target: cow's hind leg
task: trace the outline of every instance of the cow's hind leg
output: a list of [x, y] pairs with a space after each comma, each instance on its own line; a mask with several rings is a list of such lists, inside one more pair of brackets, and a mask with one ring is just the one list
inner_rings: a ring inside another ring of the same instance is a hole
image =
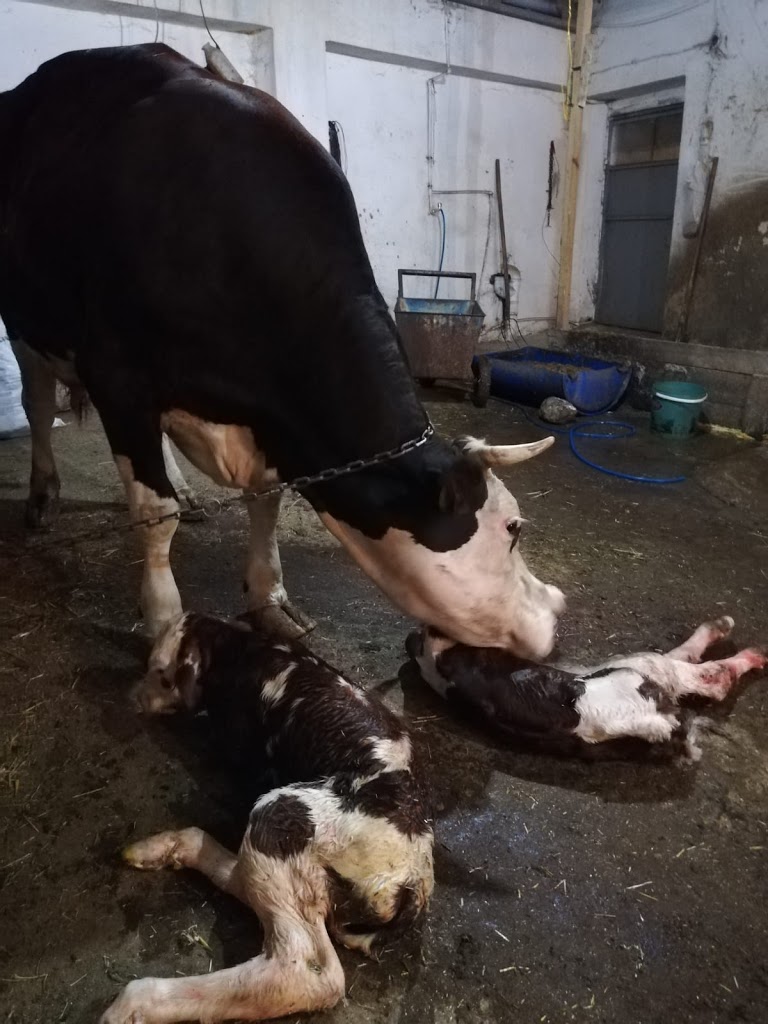
[[699, 626], [688, 640], [681, 645], [667, 653], [666, 657], [690, 663], [698, 663], [709, 646], [729, 636], [734, 626], [734, 620], [727, 615], [716, 620], [707, 622]]
[[147, 633], [152, 638], [157, 637], [165, 625], [180, 615], [182, 610], [181, 601], [170, 563], [170, 547], [178, 525], [178, 518], [163, 518], [179, 512], [179, 504], [174, 497], [162, 497], [151, 488], [136, 480], [131, 460], [124, 456], [116, 455], [116, 463], [127, 494], [132, 520], [138, 522], [148, 519], [163, 520], [154, 525], [138, 527], [143, 549], [143, 568], [141, 590], [141, 609]]
[[304, 635], [315, 627], [316, 623], [289, 602], [284, 585], [276, 532], [281, 500], [281, 494], [275, 494], [260, 498], [254, 492], [245, 492], [250, 525], [250, 537], [244, 585], [250, 617], [269, 631], [290, 638], [296, 638]]
[[45, 359], [23, 342], [14, 339], [12, 346], [21, 371], [22, 383], [22, 402], [31, 430], [32, 460], [29, 495], [26, 505], [25, 520], [28, 527], [38, 529], [49, 527], [58, 518], [60, 484], [51, 443], [51, 433], [56, 410], [56, 379]]
[[[115, 461], [126, 491], [133, 523], [152, 520], [154, 524], [137, 527], [143, 550], [143, 569], [141, 589], [141, 607], [147, 633], [152, 638], [156, 637], [167, 623], [178, 617], [182, 610], [180, 598], [170, 564], [170, 547], [178, 525], [179, 505], [166, 472], [162, 448], [162, 435], [159, 429], [135, 417], [127, 416], [124, 422], [113, 413], [109, 419], [102, 414], [102, 419], [115, 456]], [[118, 454], [127, 451], [132, 454]]]
[[317, 1011], [332, 1007], [344, 994], [344, 973], [324, 925], [329, 903], [327, 876], [313, 849], [315, 827], [309, 808], [297, 789], [284, 789], [267, 794], [255, 806], [237, 859], [196, 829], [160, 835], [129, 848], [128, 854], [142, 867], [185, 866], [198, 868], [226, 890], [244, 900], [259, 915], [266, 936], [263, 954], [236, 967], [197, 977], [160, 979], [147, 978], [131, 982], [102, 1018], [101, 1024], [170, 1024], [181, 1021], [261, 1020], [297, 1013]]

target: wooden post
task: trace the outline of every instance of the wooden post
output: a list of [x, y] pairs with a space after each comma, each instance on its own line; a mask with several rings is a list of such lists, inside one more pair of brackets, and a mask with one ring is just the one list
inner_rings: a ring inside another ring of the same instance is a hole
[[502, 336], [507, 339], [510, 317], [509, 271], [502, 197], [500, 159], [495, 159], [495, 168], [496, 192], [498, 209], [501, 255], [501, 268], [504, 284], [504, 295], [502, 309]]
[[573, 65], [567, 100], [570, 104], [570, 114], [568, 123], [567, 148], [564, 176], [564, 203], [561, 229], [560, 258], [557, 303], [557, 328], [566, 329], [569, 323], [575, 227], [582, 135], [582, 126], [587, 77], [583, 66], [592, 23], [593, 0], [579, 0], [578, 5], [575, 40], [573, 48]]
[[716, 156], [712, 158], [708, 176], [705, 197], [699, 220], [694, 258], [686, 288], [675, 341], [688, 342], [688, 324], [696, 281], [698, 274], [701, 257], [704, 235], [706, 231], [708, 217], [712, 199], [714, 184], [720, 157]]

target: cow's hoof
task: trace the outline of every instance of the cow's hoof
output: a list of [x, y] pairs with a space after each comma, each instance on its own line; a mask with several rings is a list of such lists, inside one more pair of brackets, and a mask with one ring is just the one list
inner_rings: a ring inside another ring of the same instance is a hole
[[58, 496], [54, 497], [45, 494], [37, 496], [30, 496], [26, 502], [25, 511], [25, 524], [28, 529], [35, 530], [43, 530], [50, 529], [58, 519], [59, 513], [59, 501]]
[[273, 604], [249, 611], [237, 618], [253, 628], [282, 639], [294, 640], [304, 637], [316, 627], [316, 622], [298, 609], [289, 601], [285, 601], [282, 605]]
[[198, 498], [196, 494], [191, 489], [188, 489], [180, 491], [180, 495], [185, 503], [189, 511], [202, 511], [203, 507], [203, 503]]

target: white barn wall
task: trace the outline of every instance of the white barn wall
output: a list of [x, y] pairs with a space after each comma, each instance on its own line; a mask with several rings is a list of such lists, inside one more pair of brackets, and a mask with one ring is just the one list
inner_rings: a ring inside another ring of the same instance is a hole
[[[554, 138], [560, 149], [562, 118], [559, 95], [448, 74], [436, 84], [433, 183], [436, 190], [468, 189], [492, 194], [495, 188], [494, 159], [501, 160], [508, 258], [521, 270], [520, 317], [551, 317], [556, 291], [556, 264], [546, 245], [556, 252], [560, 224], [556, 213], [550, 228], [545, 227], [549, 141]], [[427, 82], [432, 76], [428, 71], [373, 63], [342, 55], [328, 54], [328, 113], [343, 126], [348, 164], [347, 173], [357, 200], [365, 240], [387, 302], [394, 303], [398, 267], [436, 268], [440, 262], [441, 218], [429, 213], [427, 186]], [[434, 195], [433, 203], [441, 203], [447, 224], [444, 269], [476, 272], [480, 300], [489, 324], [499, 316], [500, 304], [489, 283], [490, 275], [500, 270], [497, 206], [494, 195]], [[407, 294], [429, 295], [436, 282], [410, 279]], [[468, 295], [466, 283], [440, 285], [441, 295], [460, 297]]]
[[671, 257], [666, 329], [673, 334], [693, 247], [690, 232], [701, 212], [710, 157], [720, 157], [702, 263], [690, 325], [692, 339], [715, 345], [753, 349], [768, 349], [768, 302], [763, 284], [768, 257], [768, 181], [768, 4], [762, 0], [604, 0], [593, 41], [589, 95], [599, 101], [587, 107], [578, 217], [571, 318], [577, 320], [592, 318], [599, 271], [599, 243], [609, 114], [643, 110], [675, 100], [685, 102]]
[[[509, 256], [522, 273], [519, 317], [553, 317], [556, 267], [544, 244], [556, 255], [559, 244], [559, 201], [542, 239], [549, 140], [554, 138], [562, 162], [563, 125], [558, 88], [565, 68], [565, 34], [559, 30], [435, 0], [203, 0], [208, 20], [222, 47], [247, 81], [270, 89], [326, 147], [328, 119], [339, 119], [347, 135], [350, 180], [357, 199], [374, 270], [388, 303], [395, 301], [397, 266], [416, 267], [438, 263], [439, 221], [427, 211], [427, 79], [448, 72], [436, 88], [435, 185], [441, 188], [493, 188], [493, 160], [501, 158]], [[45, 60], [68, 49], [153, 41], [157, 27], [154, 0], [0, 0], [0, 88], [12, 87]], [[494, 202], [489, 238], [487, 197], [441, 196], [448, 225], [445, 267], [480, 272], [487, 251], [481, 298], [489, 323], [497, 319], [500, 307], [486, 280], [499, 266], [499, 241]], [[160, 38], [200, 63], [206, 36], [197, 0], [157, 0]]]

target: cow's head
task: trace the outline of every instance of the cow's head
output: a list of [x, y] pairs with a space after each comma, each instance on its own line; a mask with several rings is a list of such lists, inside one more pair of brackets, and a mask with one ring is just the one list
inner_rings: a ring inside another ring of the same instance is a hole
[[[459, 642], [478, 647], [501, 647], [533, 660], [546, 657], [554, 645], [556, 622], [566, 606], [561, 590], [537, 580], [526, 566], [519, 545], [523, 524], [518, 503], [491, 468], [509, 467], [545, 451], [555, 440], [552, 436], [533, 443], [493, 447], [471, 437], [457, 441], [452, 456], [444, 457], [436, 472], [434, 454], [423, 456], [420, 470], [412, 464], [400, 472], [410, 480], [393, 480], [389, 487], [368, 485], [366, 505], [378, 504], [366, 520], [357, 507], [354, 516], [340, 515], [331, 505], [320, 514], [328, 529], [344, 544], [361, 567], [401, 609]], [[403, 493], [392, 496], [398, 485]]]

